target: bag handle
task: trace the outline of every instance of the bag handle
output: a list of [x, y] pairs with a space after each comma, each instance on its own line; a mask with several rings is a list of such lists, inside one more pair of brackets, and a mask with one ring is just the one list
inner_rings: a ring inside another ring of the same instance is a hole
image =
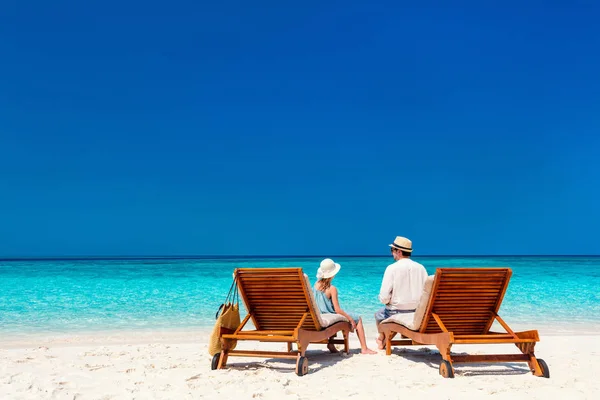
[[239, 304], [239, 294], [237, 281], [237, 277], [235, 277], [230, 288], [227, 296], [225, 300], [225, 303], [232, 303], [237, 302], [235, 303]]
[[223, 308], [224, 307], [224, 303], [220, 305], [218, 309], [218, 310], [215, 315], [215, 319], [218, 319], [219, 314]]
[[215, 315], [215, 319], [218, 319], [219, 314], [223, 309], [225, 305], [226, 304], [235, 302], [238, 307], [239, 307], [239, 294], [237, 282], [237, 277], [235, 277], [231, 285], [228, 293], [224, 303], [221, 304], [218, 309]]
[[239, 308], [239, 293], [237, 280], [235, 280], [235, 286], [234, 291], [231, 302], [234, 303], [234, 301]]

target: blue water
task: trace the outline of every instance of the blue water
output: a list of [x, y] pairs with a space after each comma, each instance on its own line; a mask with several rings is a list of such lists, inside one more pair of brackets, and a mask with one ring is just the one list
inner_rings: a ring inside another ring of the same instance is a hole
[[[239, 258], [231, 259], [90, 260], [16, 261], [0, 261], [0, 335], [18, 335], [24, 333], [65, 333], [77, 331], [191, 328], [207, 328], [213, 325], [215, 311], [224, 299], [231, 282], [233, 269], [237, 267], [270, 267], [293, 266], [302, 267], [314, 284], [316, 271], [321, 258]], [[415, 257], [432, 275], [437, 267], [470, 266], [506, 266], [512, 268], [513, 276], [500, 311], [506, 322], [530, 325], [561, 326], [568, 322], [571, 326], [600, 324], [600, 257]], [[380, 306], [377, 295], [384, 269], [393, 260], [389, 257], [342, 257], [334, 259], [343, 266], [333, 283], [338, 287], [342, 307], [363, 315], [367, 324], [373, 324], [372, 315]]]

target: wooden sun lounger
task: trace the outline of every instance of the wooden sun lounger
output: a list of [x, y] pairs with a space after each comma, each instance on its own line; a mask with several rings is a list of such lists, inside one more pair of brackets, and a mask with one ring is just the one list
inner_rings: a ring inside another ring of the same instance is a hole
[[[544, 361], [535, 357], [534, 348], [539, 339], [537, 330], [514, 332], [498, 314], [499, 309], [508, 285], [512, 272], [510, 268], [441, 268], [436, 271], [430, 295], [426, 298], [426, 292], [420, 302], [427, 301], [427, 306], [421, 324], [412, 331], [400, 323], [387, 320], [381, 323], [379, 329], [385, 335], [386, 353], [390, 356], [393, 345], [434, 345], [439, 349], [442, 359], [439, 369], [440, 374], [446, 378], [454, 377], [453, 363], [504, 362], [527, 362], [533, 374], [537, 376], [549, 377], [549, 369]], [[522, 354], [456, 355], [451, 354], [451, 347], [455, 344], [501, 344], [514, 343]], [[491, 332], [490, 328], [495, 320], [507, 331], [505, 333]], [[403, 339], [393, 340], [398, 333]]]
[[[312, 289], [301, 268], [237, 268], [233, 274], [237, 280], [239, 292], [248, 312], [238, 328], [234, 331], [222, 328], [220, 337], [223, 351], [214, 355], [211, 369], [220, 369], [225, 368], [229, 356], [296, 359], [296, 375], [301, 376], [308, 372], [308, 362], [305, 353], [309, 343], [335, 344], [343, 344], [345, 352], [349, 352], [348, 334], [351, 330], [351, 324], [346, 321], [336, 322], [327, 327], [323, 327], [322, 319], [313, 299]], [[269, 351], [233, 350], [229, 348], [230, 339], [241, 341], [276, 342], [287, 343], [287, 351]], [[255, 330], [243, 330], [250, 319], [254, 326]], [[344, 339], [335, 339], [336, 333], [341, 331]], [[297, 346], [297, 351], [291, 350], [294, 342]]]

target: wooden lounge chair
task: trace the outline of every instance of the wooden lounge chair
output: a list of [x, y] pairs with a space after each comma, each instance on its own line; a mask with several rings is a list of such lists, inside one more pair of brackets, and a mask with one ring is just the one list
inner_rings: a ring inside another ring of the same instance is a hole
[[[237, 268], [233, 274], [237, 281], [239, 291], [248, 312], [238, 328], [234, 331], [222, 328], [220, 335], [222, 350], [213, 356], [211, 369], [224, 369], [229, 356], [296, 359], [296, 374], [303, 377], [308, 371], [308, 361], [305, 354], [308, 343], [343, 344], [345, 352], [349, 352], [348, 334], [352, 329], [350, 323], [340, 314], [321, 314], [315, 304], [313, 293], [308, 278], [300, 268]], [[265, 351], [232, 350], [230, 345], [231, 340], [287, 343], [287, 352]], [[243, 330], [249, 320], [252, 320], [255, 330]], [[341, 330], [344, 339], [334, 339]], [[297, 351], [291, 350], [294, 342], [297, 346]]]
[[[442, 359], [439, 369], [440, 374], [446, 378], [454, 378], [453, 363], [502, 362], [526, 362], [535, 376], [549, 377], [549, 369], [545, 362], [534, 355], [534, 347], [539, 338], [537, 330], [514, 332], [498, 314], [499, 309], [508, 285], [512, 272], [510, 268], [442, 268], [437, 270], [435, 275], [427, 279], [419, 305], [415, 313], [397, 314], [383, 321], [379, 326], [379, 330], [385, 335], [386, 353], [390, 356], [393, 345], [434, 345], [439, 349]], [[451, 355], [451, 347], [455, 344], [502, 344], [514, 343], [523, 354], [468, 355]], [[495, 320], [507, 331], [504, 333], [491, 332], [490, 328]], [[398, 333], [403, 339], [393, 340]]]

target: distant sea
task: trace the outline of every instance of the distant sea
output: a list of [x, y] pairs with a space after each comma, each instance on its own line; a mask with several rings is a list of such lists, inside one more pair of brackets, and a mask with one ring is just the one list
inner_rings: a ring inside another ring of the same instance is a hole
[[[111, 330], [130, 330], [208, 329], [213, 326], [215, 313], [227, 294], [236, 267], [302, 267], [313, 283], [321, 257], [277, 258], [246, 258], [145, 259], [0, 260], [0, 336], [18, 336], [22, 334], [56, 334]], [[432, 275], [438, 267], [499, 266], [512, 267], [513, 274], [499, 314], [510, 324], [533, 329], [547, 327], [560, 331], [600, 329], [600, 257], [566, 257], [415, 257]], [[333, 283], [338, 287], [342, 307], [362, 315], [367, 326], [374, 325], [373, 314], [380, 306], [377, 296], [384, 270], [393, 260], [389, 257], [334, 257], [343, 266]]]

